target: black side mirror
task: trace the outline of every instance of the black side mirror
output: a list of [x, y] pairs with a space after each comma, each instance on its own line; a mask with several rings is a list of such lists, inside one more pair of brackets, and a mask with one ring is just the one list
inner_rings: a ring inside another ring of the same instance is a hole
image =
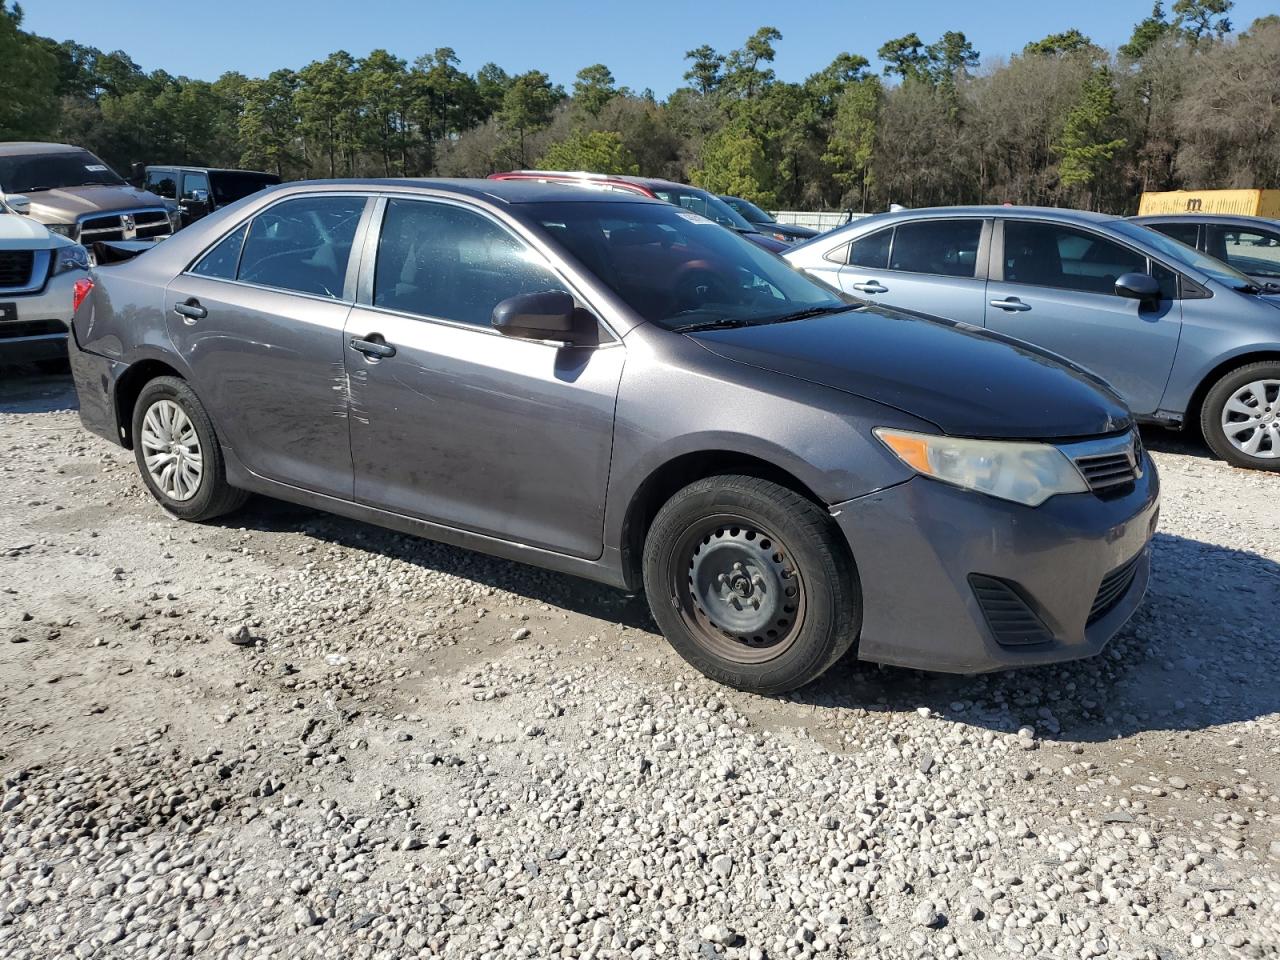
[[524, 339], [556, 341], [573, 344], [579, 340], [579, 313], [571, 295], [563, 291], [545, 291], [514, 296], [500, 302], [493, 309], [491, 321], [493, 327], [505, 335]]
[[1115, 282], [1115, 292], [1119, 296], [1138, 300], [1143, 303], [1161, 300], [1161, 290], [1159, 282], [1152, 276], [1135, 272], [1121, 275]]

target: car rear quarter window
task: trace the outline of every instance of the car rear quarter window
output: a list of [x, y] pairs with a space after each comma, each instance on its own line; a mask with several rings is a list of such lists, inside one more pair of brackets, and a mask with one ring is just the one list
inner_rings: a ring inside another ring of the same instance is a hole
[[849, 244], [848, 265], [877, 270], [885, 269], [888, 265], [889, 253], [893, 235], [893, 228], [886, 228], [855, 240]]
[[900, 271], [960, 278], [972, 278], [976, 276], [977, 255], [982, 229], [982, 221], [977, 219], [959, 219], [910, 222], [898, 224], [893, 239], [889, 268]]
[[190, 271], [196, 275], [219, 279], [235, 280], [244, 242], [248, 227], [246, 223], [229, 234], [200, 259]]
[[1006, 221], [1004, 229], [1004, 281], [1075, 290], [1085, 292], [1115, 295], [1115, 281], [1125, 273], [1147, 273], [1147, 257], [1091, 232], [1053, 223], [1029, 221]]
[[301, 197], [277, 203], [260, 213], [251, 221], [241, 257], [237, 277], [241, 281], [279, 289], [338, 299], [343, 297], [346, 272], [356, 231], [366, 200], [358, 196]]
[[522, 294], [565, 289], [563, 282], [542, 262], [539, 255], [505, 229], [482, 214], [453, 205], [426, 201], [393, 199], [388, 202], [378, 243], [373, 296], [373, 306], [430, 318], [441, 319], [489, 328], [494, 307], [505, 299]]

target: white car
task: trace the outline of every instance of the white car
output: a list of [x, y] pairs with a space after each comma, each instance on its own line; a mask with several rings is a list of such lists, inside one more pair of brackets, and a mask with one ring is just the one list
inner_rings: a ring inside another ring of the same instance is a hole
[[89, 256], [84, 246], [47, 229], [43, 224], [21, 214], [0, 199], [0, 364], [34, 362], [45, 366], [65, 363], [69, 323], [77, 302], [92, 288], [88, 278]]

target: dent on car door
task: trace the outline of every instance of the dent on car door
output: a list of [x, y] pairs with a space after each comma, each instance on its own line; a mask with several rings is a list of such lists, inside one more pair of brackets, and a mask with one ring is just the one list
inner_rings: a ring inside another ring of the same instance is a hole
[[208, 409], [222, 438], [246, 469], [268, 479], [347, 499], [352, 496], [352, 472], [348, 432], [343, 329], [354, 293], [355, 277], [352, 250], [367, 202], [365, 196], [302, 196], [274, 204], [231, 232], [168, 285], [166, 307], [172, 340], [191, 371], [193, 386]]
[[483, 212], [448, 202], [392, 198], [386, 201], [371, 274], [346, 325], [352, 400], [351, 436], [357, 500], [383, 509], [464, 530], [587, 558], [601, 555], [604, 503], [612, 445], [614, 409], [625, 350], [619, 345], [567, 347], [502, 336], [489, 325], [494, 306], [509, 296], [570, 287], [531, 246]]
[[[1092, 231], [1047, 221], [1006, 220], [996, 242], [986, 310], [987, 327], [1046, 348], [1080, 364], [1106, 380], [1139, 416], [1157, 411], [1177, 351], [1182, 315], [1175, 274], [1137, 251]], [[1158, 302], [1144, 303], [1118, 295], [1114, 286], [1119, 276], [1128, 273], [1153, 273], [1161, 283], [1162, 297]]]

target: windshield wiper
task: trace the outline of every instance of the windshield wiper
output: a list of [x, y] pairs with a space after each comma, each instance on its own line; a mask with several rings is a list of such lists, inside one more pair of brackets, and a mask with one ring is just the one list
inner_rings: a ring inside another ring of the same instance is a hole
[[720, 329], [732, 329], [746, 326], [747, 322], [739, 318], [721, 317], [713, 320], [698, 322], [678, 327], [674, 332], [683, 333]]
[[852, 305], [842, 304], [808, 308], [789, 314], [785, 314], [762, 322], [767, 324], [797, 321], [829, 313], [840, 312], [851, 309]]

